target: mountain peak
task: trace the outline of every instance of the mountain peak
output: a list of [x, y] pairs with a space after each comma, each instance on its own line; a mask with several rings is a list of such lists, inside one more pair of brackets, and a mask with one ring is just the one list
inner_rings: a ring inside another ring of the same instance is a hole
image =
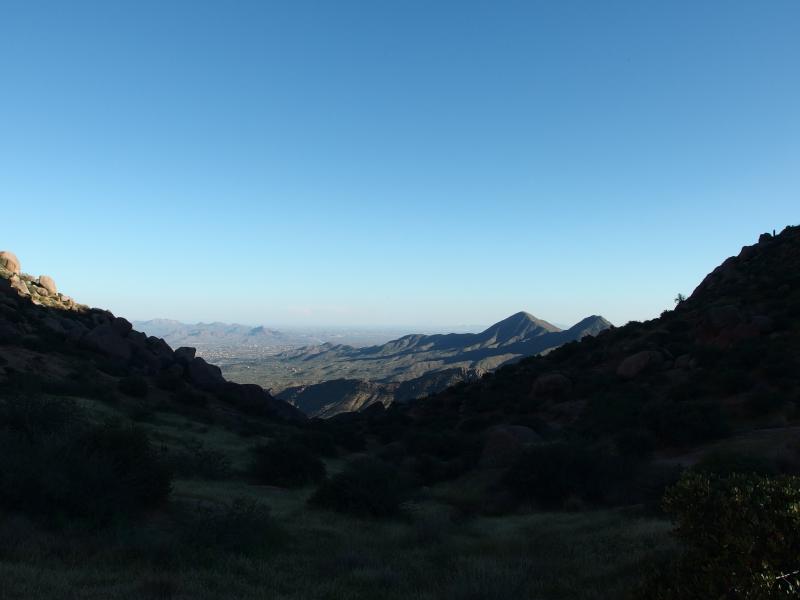
[[541, 334], [561, 331], [561, 329], [550, 323], [536, 317], [528, 312], [520, 311], [496, 323], [485, 330], [481, 335], [486, 335], [495, 337], [499, 341], [504, 341], [522, 336], [529, 337], [533, 334]]

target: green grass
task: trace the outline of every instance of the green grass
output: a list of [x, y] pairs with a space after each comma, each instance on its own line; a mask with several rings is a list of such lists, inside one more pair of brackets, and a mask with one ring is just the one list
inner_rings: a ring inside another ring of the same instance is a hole
[[0, 533], [9, 539], [24, 539], [12, 552], [4, 551], [0, 563], [0, 598], [102, 598], [117, 599], [178, 598], [395, 599], [455, 599], [572, 598], [587, 599], [618, 598], [637, 581], [644, 564], [671, 549], [666, 522], [609, 511], [574, 513], [543, 513], [496, 518], [480, 518], [464, 522], [453, 519], [449, 509], [434, 502], [407, 507], [405, 518], [392, 521], [366, 521], [306, 508], [304, 502], [310, 490], [286, 491], [234, 482], [178, 481], [174, 493], [175, 501], [224, 501], [232, 496], [246, 496], [269, 503], [280, 532], [248, 555], [220, 554], [211, 560], [195, 558], [193, 549], [166, 543], [156, 514], [140, 529], [132, 556], [130, 534], [78, 532], [66, 540], [26, 522], [15, 524], [7, 519], [0, 524]]
[[[306, 504], [313, 487], [290, 490], [250, 484], [240, 471], [249, 461], [249, 449], [280, 430], [269, 430], [266, 435], [243, 437], [219, 423], [200, 423], [176, 413], [158, 412], [140, 423], [158, 443], [175, 449], [195, 440], [226, 456], [239, 471], [221, 480], [179, 478], [174, 483], [169, 505], [139, 521], [98, 530], [81, 523], [40, 522], [0, 512], [0, 599], [199, 600], [225, 598], [258, 598], [294, 600], [410, 600], [618, 599], [638, 581], [646, 564], [672, 551], [668, 522], [614, 510], [464, 518], [465, 512], [448, 504], [448, 498], [464, 496], [486, 484], [479, 476], [449, 483], [424, 492], [416, 504], [405, 504], [402, 517], [391, 520], [364, 520], [310, 508]], [[191, 535], [198, 529], [220, 527], [197, 518], [205, 506], [223, 510], [236, 497], [266, 505], [271, 510], [263, 540], [244, 550], [199, 547]], [[98, 420], [126, 415], [124, 406], [86, 403]], [[329, 475], [340, 470], [346, 458], [325, 460]]]

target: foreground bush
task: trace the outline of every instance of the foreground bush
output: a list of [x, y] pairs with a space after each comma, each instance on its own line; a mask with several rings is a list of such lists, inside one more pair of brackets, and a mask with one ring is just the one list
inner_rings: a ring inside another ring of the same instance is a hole
[[182, 507], [184, 511], [178, 516], [182, 540], [200, 550], [208, 551], [213, 556], [215, 551], [219, 550], [238, 554], [250, 552], [275, 541], [279, 534], [278, 529], [271, 516], [268, 506], [247, 498], [234, 498], [229, 502], [221, 505], [208, 503]]
[[118, 387], [121, 392], [131, 397], [138, 398], [143, 398], [148, 395], [149, 387], [146, 380], [142, 376], [135, 375], [126, 377], [119, 380]]
[[53, 517], [60, 515], [86, 517], [101, 521], [154, 508], [166, 500], [171, 488], [171, 474], [159, 459], [146, 436], [141, 430], [131, 427], [90, 424], [69, 404], [51, 400], [3, 400], [0, 428], [0, 507], [25, 513]]
[[252, 475], [259, 483], [283, 487], [299, 487], [307, 483], [320, 480], [325, 477], [325, 467], [321, 459], [304, 446], [291, 441], [283, 440], [275, 440], [265, 445], [259, 446], [253, 449], [253, 458], [250, 470]]
[[516, 461], [503, 480], [503, 484], [520, 501], [533, 502], [544, 508], [551, 509], [561, 508], [569, 497], [592, 503], [602, 502], [613, 494], [618, 493], [617, 486], [631, 477], [631, 463], [623, 459], [606, 455], [587, 445], [576, 443], [558, 442], [531, 447]]
[[341, 472], [321, 484], [309, 501], [310, 505], [360, 516], [385, 517], [397, 514], [402, 500], [403, 487], [394, 469], [381, 461], [369, 458], [364, 458], [351, 463]]
[[736, 474], [725, 477], [689, 472], [664, 496], [664, 507], [676, 524], [675, 534], [684, 545], [684, 552], [674, 563], [653, 574], [640, 592], [640, 598], [670, 600], [685, 598], [796, 598], [800, 591], [800, 477], [768, 477], [751, 474]]

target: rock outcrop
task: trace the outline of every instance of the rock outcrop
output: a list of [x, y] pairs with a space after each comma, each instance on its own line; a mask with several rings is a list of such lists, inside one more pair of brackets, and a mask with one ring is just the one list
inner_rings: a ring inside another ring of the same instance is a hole
[[[19, 271], [19, 261], [12, 253], [2, 252], [0, 262], [0, 346], [35, 348], [48, 360], [57, 354], [70, 359], [91, 360], [94, 355], [98, 364], [115, 373], [181, 381], [198, 393], [217, 398], [244, 412], [287, 420], [305, 420], [304, 415], [297, 409], [275, 398], [258, 386], [237, 384], [224, 380], [219, 368], [196, 356], [195, 348], [181, 348], [174, 352], [164, 340], [134, 330], [130, 322], [107, 311], [81, 305], [58, 292], [54, 281], [46, 275], [35, 279]], [[0, 382], [6, 374], [6, 367], [0, 366]]]
[[20, 274], [20, 264], [19, 260], [15, 254], [11, 252], [7, 251], [0, 251], [0, 268], [4, 269], [8, 271], [12, 274]]
[[49, 295], [57, 295], [57, 287], [52, 277], [45, 275], [40, 275], [39, 280], [39, 286], [43, 288], [47, 291]]

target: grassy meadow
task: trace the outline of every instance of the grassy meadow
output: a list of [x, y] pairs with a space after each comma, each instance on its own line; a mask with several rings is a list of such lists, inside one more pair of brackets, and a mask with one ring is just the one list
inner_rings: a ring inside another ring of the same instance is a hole
[[[0, 514], [0, 598], [138, 599], [272, 598], [279, 599], [404, 599], [619, 598], [636, 583], [649, 564], [672, 550], [668, 522], [625, 509], [570, 512], [532, 512], [493, 517], [464, 514], [443, 501], [456, 481], [423, 489], [392, 519], [359, 518], [309, 507], [307, 501], [315, 486], [287, 489], [252, 483], [246, 472], [252, 447], [280, 433], [281, 426], [266, 424], [258, 435], [237, 433], [223, 423], [204, 423], [179, 413], [139, 410], [130, 400], [117, 403], [79, 402], [95, 419], [130, 419], [132, 414], [177, 472], [167, 504], [142, 516], [99, 526], [88, 520], [36, 518], [16, 513]], [[326, 459], [328, 475], [339, 472], [348, 456]]]

